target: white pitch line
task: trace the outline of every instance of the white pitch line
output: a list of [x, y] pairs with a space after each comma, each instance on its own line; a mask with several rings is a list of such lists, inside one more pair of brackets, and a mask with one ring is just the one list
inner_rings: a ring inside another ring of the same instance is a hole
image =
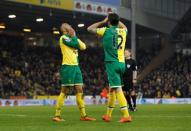
[[[155, 116], [151, 115], [153, 116], [143, 115], [136, 115], [138, 116], [133, 116], [131, 117], [138, 118], [191, 118], [191, 115], [190, 115], [184, 116], [186, 115], [182, 116], [170, 115], [153, 115]], [[45, 115], [41, 116], [28, 115], [22, 114], [0, 114], [0, 116], [7, 116], [22, 117], [30, 117], [37, 118], [42, 117], [40, 118], [45, 117], [53, 117], [51, 116], [43, 116]]]
[[150, 117], [155, 118], [191, 118], [191, 116], [187, 115], [188, 116], [182, 116], [168, 115], [170, 116], [166, 115], [157, 115], [153, 116], [145, 115], [142, 115], [138, 116], [132, 116], [136, 118], [136, 117], [139, 118], [139, 117], [142, 118], [152, 118]]
[[7, 116], [20, 117], [28, 117], [37, 118], [48, 117], [52, 118], [54, 116], [47, 116], [49, 115], [45, 116], [46, 115], [41, 116], [37, 115], [39, 116], [30, 115], [18, 114], [0, 114], [0, 116]]
[[26, 117], [26, 115], [22, 114], [0, 114], [0, 116], [11, 116], [22, 117]]

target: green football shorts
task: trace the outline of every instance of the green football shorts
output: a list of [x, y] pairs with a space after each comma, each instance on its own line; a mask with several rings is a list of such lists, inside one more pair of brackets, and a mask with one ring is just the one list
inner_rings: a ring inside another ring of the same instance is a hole
[[125, 63], [117, 62], [113, 61], [115, 62], [105, 62], [107, 75], [108, 75], [109, 85], [110, 88], [115, 88], [122, 87], [123, 85], [123, 75], [125, 71]]
[[79, 85], [83, 85], [83, 80], [81, 71], [78, 65], [62, 65], [60, 70], [61, 84], [63, 86], [70, 86]]

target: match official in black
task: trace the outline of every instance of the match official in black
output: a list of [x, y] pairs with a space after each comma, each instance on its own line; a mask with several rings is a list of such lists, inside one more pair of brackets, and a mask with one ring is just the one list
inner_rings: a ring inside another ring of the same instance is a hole
[[[137, 110], [136, 105], [136, 95], [134, 83], [135, 85], [137, 82], [137, 62], [131, 58], [131, 50], [129, 49], [125, 49], [125, 66], [126, 64], [125, 72], [123, 77], [124, 82], [123, 91], [126, 98], [129, 106], [129, 110], [131, 111], [135, 111]], [[133, 104], [132, 106], [131, 100], [132, 99]]]

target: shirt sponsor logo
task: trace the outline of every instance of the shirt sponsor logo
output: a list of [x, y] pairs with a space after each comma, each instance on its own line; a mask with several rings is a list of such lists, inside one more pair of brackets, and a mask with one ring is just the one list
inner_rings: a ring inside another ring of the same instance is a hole
[[68, 37], [66, 37], [63, 39], [67, 42], [70, 42], [72, 40]]

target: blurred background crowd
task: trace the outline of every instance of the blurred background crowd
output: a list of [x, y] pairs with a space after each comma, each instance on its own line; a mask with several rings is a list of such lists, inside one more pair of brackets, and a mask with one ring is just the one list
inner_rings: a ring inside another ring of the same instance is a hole
[[[59, 94], [60, 88], [59, 74], [59, 70], [61, 63], [61, 58], [60, 49], [58, 45], [45, 46], [34, 46], [26, 45], [23, 41], [23, 37], [14, 36], [10, 36], [4, 35], [0, 37], [1, 44], [0, 49], [0, 98], [8, 98], [11, 96], [27, 96], [29, 99], [36, 95], [55, 95]], [[146, 98], [156, 98], [191, 97], [191, 55], [184, 55], [181, 53], [174, 53], [172, 57], [171, 57], [148, 75], [143, 79], [136, 84], [137, 93], [142, 94]], [[103, 61], [103, 49], [99, 47], [91, 47], [83, 52], [79, 52], [80, 56], [79, 55], [80, 65], [84, 79], [84, 89], [85, 95], [93, 95], [91, 96], [100, 95], [103, 89], [108, 88], [107, 76], [105, 72], [105, 67]], [[140, 49], [137, 53], [138, 73], [139, 75], [145, 67], [149, 64], [155, 55], [156, 51], [152, 50], [148, 52]], [[75, 94], [72, 90], [70, 94]]]

